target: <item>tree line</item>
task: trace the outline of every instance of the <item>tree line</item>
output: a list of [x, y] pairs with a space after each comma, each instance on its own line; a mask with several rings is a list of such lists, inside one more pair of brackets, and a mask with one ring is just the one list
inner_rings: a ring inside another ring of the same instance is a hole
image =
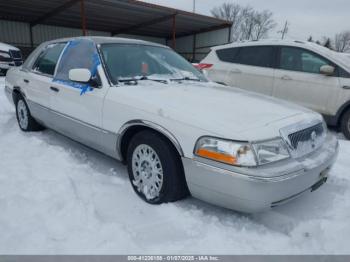
[[[247, 40], [259, 40], [268, 37], [269, 33], [276, 28], [277, 24], [273, 17], [273, 12], [267, 10], [259, 11], [250, 6], [244, 6], [236, 3], [226, 2], [219, 6], [212, 9], [211, 13], [214, 17], [226, 20], [232, 23], [231, 41], [233, 42]], [[339, 33], [332, 39], [329, 37], [325, 37], [321, 40], [314, 41], [311, 35], [308, 40], [309, 41], [322, 45], [338, 52], [350, 52], [350, 30]], [[281, 34], [282, 38], [288, 33], [288, 23], [287, 21], [284, 27], [281, 31], [277, 32]]]
[[314, 42], [318, 44], [326, 47], [332, 50], [339, 52], [350, 52], [350, 30], [346, 31], [344, 31], [339, 33], [335, 35], [334, 40], [329, 37], [323, 37], [323, 39], [314, 41], [313, 37], [311, 35], [308, 39], [309, 42]]

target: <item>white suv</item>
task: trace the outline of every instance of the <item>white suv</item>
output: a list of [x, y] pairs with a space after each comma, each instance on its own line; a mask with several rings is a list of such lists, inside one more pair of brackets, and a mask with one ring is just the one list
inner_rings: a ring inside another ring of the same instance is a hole
[[335, 52], [313, 43], [297, 41], [263, 40], [264, 41], [234, 43], [222, 46], [214, 47], [209, 54], [201, 63], [212, 64], [211, 68], [206, 70], [210, 80], [275, 97], [294, 102], [314, 110], [322, 114], [329, 125], [340, 127], [345, 136], [350, 140], [350, 60], [346, 55]]

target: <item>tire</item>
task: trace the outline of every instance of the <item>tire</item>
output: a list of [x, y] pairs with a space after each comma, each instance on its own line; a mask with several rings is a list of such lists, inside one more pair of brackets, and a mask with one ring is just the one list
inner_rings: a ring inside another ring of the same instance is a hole
[[129, 144], [127, 152], [127, 163], [130, 182], [134, 190], [139, 197], [148, 203], [153, 204], [158, 204], [176, 201], [183, 198], [188, 195], [188, 190], [185, 179], [183, 168], [179, 154], [166, 138], [153, 131], [147, 130], [138, 133], [132, 138]]
[[350, 108], [342, 115], [341, 122], [341, 130], [343, 134], [344, 134], [346, 138], [350, 140]]
[[45, 129], [39, 124], [36, 121], [31, 115], [27, 104], [24, 98], [20, 95], [18, 95], [18, 99], [16, 99], [16, 116], [17, 118], [18, 124], [21, 130], [25, 132], [38, 131]]

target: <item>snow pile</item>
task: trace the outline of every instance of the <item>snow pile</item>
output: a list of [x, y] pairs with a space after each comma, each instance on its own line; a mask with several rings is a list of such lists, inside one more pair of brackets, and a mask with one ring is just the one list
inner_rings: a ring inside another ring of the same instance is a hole
[[0, 254], [118, 254], [139, 253], [186, 254], [190, 253], [211, 254], [281, 254], [350, 253], [350, 169], [348, 163], [350, 152], [350, 142], [342, 140], [339, 158], [331, 173], [330, 181], [317, 191], [270, 212], [252, 216], [244, 215], [212, 206], [191, 198], [176, 203], [152, 206], [141, 201], [132, 190], [128, 180], [126, 168], [112, 159], [80, 145], [49, 130], [37, 133], [22, 133], [17, 125], [13, 106], [8, 103], [3, 92], [4, 80], [0, 77]]

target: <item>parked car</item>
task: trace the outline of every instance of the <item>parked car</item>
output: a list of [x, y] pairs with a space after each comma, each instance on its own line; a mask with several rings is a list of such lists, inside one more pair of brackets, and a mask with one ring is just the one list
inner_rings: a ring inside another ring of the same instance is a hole
[[24, 131], [35, 131], [47, 127], [126, 163], [131, 184], [136, 193], [146, 202], [156, 204], [178, 200], [190, 193], [195, 197], [220, 206], [246, 212], [257, 212], [282, 204], [304, 193], [315, 190], [326, 181], [329, 169], [335, 160], [338, 150], [338, 140], [328, 132], [321, 115], [304, 108], [271, 98], [209, 82], [202, 74], [183, 58], [168, 47], [144, 41], [118, 38], [89, 37], [56, 40], [42, 44], [28, 58], [21, 69], [12, 69], [8, 72], [5, 83], [6, 96], [15, 104], [19, 127]]
[[264, 40], [250, 42], [234, 43], [222, 46], [214, 47], [209, 54], [201, 63], [212, 64], [211, 68], [207, 70], [208, 77], [214, 81], [256, 92], [293, 102], [309, 108], [322, 114], [329, 126], [338, 126], [346, 137], [350, 140], [350, 61], [345, 56], [313, 43], [297, 41]]
[[21, 51], [17, 48], [8, 44], [0, 43], [0, 76], [2, 75], [6, 75], [7, 70], [12, 67], [19, 66], [23, 65], [23, 61]]

